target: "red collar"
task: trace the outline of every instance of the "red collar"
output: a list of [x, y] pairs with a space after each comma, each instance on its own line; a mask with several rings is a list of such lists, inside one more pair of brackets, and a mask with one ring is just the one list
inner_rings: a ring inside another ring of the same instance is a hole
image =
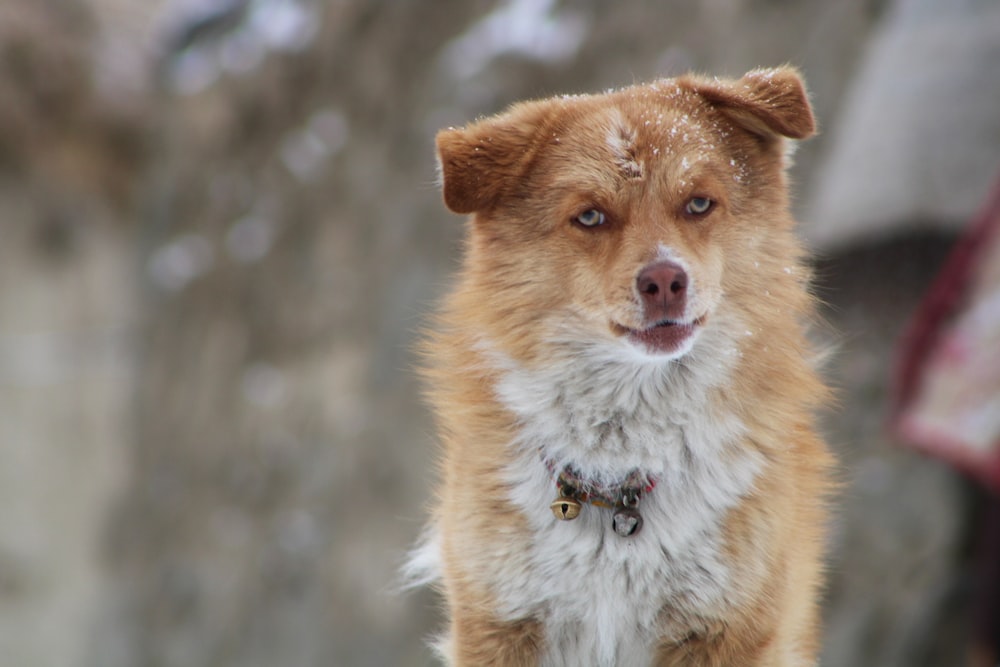
[[609, 485], [586, 479], [570, 464], [565, 465], [556, 476], [554, 462], [546, 460], [546, 465], [553, 476], [560, 497], [575, 497], [579, 501], [602, 507], [612, 508], [622, 505], [624, 499], [635, 497], [636, 502], [641, 494], [651, 492], [656, 485], [656, 480], [653, 476], [642, 473], [637, 469], [630, 472], [621, 482]]

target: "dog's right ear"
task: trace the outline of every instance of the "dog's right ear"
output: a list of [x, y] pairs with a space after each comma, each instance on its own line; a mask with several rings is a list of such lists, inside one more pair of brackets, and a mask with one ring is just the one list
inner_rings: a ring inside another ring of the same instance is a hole
[[547, 115], [545, 102], [529, 102], [517, 105], [503, 114], [478, 121], [463, 128], [451, 128], [438, 132], [436, 139], [439, 170], [445, 205], [455, 213], [466, 214], [487, 210], [497, 204], [505, 194], [522, 176], [536, 150], [536, 139]]

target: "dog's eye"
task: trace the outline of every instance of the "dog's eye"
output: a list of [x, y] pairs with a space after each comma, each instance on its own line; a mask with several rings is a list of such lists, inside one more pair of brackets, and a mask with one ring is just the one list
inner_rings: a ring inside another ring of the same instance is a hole
[[605, 223], [606, 217], [604, 213], [596, 209], [590, 209], [578, 215], [574, 218], [574, 221], [579, 224], [586, 227], [595, 227]]
[[688, 214], [699, 216], [706, 214], [712, 207], [714, 203], [714, 201], [706, 197], [693, 197], [688, 202], [685, 209]]

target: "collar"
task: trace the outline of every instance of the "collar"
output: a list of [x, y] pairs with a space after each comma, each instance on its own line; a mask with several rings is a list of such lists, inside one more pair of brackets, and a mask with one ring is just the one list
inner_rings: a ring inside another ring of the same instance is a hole
[[642, 527], [642, 518], [638, 511], [638, 507], [642, 494], [651, 492], [656, 485], [656, 478], [635, 469], [619, 482], [608, 484], [584, 477], [570, 463], [558, 469], [554, 461], [546, 460], [545, 464], [554, 480], [557, 491], [557, 498], [550, 504], [550, 508], [557, 519], [567, 521], [577, 518], [584, 504], [615, 509], [612, 526], [616, 533], [623, 537], [628, 537], [637, 533]]

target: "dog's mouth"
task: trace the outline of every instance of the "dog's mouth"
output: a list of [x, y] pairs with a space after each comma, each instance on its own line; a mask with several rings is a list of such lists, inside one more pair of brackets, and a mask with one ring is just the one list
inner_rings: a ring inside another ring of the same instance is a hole
[[618, 335], [622, 335], [631, 342], [645, 348], [649, 352], [664, 354], [672, 354], [680, 352], [686, 352], [685, 345], [693, 341], [693, 337], [699, 328], [704, 325], [708, 315], [704, 315], [690, 322], [663, 320], [643, 329], [633, 329], [613, 323], [612, 328]]

